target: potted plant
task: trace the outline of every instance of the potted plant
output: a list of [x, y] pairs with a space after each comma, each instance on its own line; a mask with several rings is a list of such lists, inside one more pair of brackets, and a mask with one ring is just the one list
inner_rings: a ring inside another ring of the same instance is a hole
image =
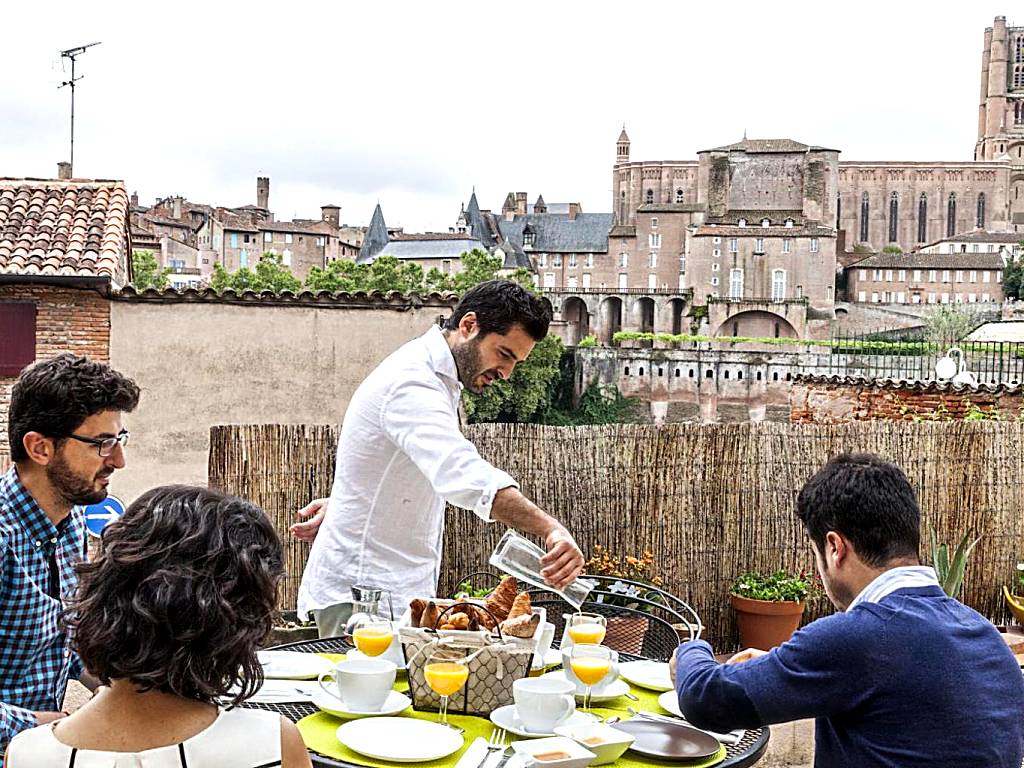
[[[594, 546], [594, 555], [584, 564], [585, 575], [598, 577], [603, 583], [600, 588], [613, 594], [599, 595], [598, 600], [607, 605], [618, 605], [642, 612], [650, 609], [649, 603], [643, 601], [660, 602], [660, 597], [656, 589], [646, 590], [641, 586], [625, 582], [635, 582], [655, 588], [662, 586], [662, 580], [654, 574], [653, 554], [647, 550], [639, 557], [628, 555], [617, 555], [599, 544]], [[607, 621], [606, 643], [618, 650], [636, 654], [641, 653], [643, 640], [647, 630], [648, 618], [638, 616], [634, 617], [609, 617]]]
[[961, 592], [967, 561], [973, 549], [981, 539], [976, 537], [972, 542], [970, 532], [966, 533], [960, 540], [951, 557], [947, 544], [938, 544], [936, 530], [929, 528], [932, 553], [933, 567], [941, 586], [948, 596], [957, 598]]
[[1016, 563], [1015, 582], [1012, 588], [1005, 586], [1003, 588], [1004, 598], [1011, 613], [1019, 624], [1024, 625], [1024, 562]]
[[734, 580], [730, 590], [730, 602], [736, 612], [741, 644], [746, 648], [754, 648], [767, 651], [789, 639], [799, 626], [803, 613], [806, 599], [813, 589], [815, 580], [804, 571], [795, 576], [780, 570], [770, 574], [746, 573]]

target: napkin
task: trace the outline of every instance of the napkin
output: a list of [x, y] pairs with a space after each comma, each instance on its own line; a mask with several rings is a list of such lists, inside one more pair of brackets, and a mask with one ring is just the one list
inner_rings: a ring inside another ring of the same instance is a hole
[[[315, 692], [319, 691], [319, 683], [315, 681], [304, 681], [265, 679], [263, 684], [247, 701], [253, 703], [287, 703], [312, 702]], [[236, 693], [238, 689], [231, 690], [231, 694]]]
[[[465, 751], [460, 759], [453, 768], [494, 768], [504, 753], [500, 750], [495, 750], [488, 755], [487, 748], [488, 741], [482, 737], [477, 737]], [[521, 768], [523, 762], [520, 755], [516, 754], [506, 763], [505, 768]], [[486, 763], [482, 766], [481, 763], [486, 757]]]

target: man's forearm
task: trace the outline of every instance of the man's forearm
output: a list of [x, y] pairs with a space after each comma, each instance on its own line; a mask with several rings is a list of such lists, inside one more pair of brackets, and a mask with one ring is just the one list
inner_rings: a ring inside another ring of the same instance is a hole
[[491, 515], [493, 519], [521, 532], [535, 535], [545, 539], [555, 530], [568, 533], [563, 526], [526, 497], [515, 486], [509, 486], [497, 492], [492, 506]]

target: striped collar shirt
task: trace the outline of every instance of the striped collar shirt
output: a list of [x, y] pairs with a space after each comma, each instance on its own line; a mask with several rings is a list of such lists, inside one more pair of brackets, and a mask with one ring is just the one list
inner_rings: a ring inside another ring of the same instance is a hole
[[74, 507], [64, 520], [54, 525], [19, 480], [15, 466], [0, 478], [0, 754], [15, 734], [36, 724], [32, 711], [60, 711], [69, 676], [78, 678], [82, 670], [81, 662], [71, 648], [69, 636], [59, 625], [59, 615], [76, 583], [74, 564], [82, 558], [85, 548], [84, 508]]
[[901, 589], [934, 586], [940, 586], [933, 568], [925, 566], [904, 566], [890, 569], [885, 571], [868, 584], [857, 596], [847, 610], [851, 610], [861, 603], [877, 603], [890, 594]]

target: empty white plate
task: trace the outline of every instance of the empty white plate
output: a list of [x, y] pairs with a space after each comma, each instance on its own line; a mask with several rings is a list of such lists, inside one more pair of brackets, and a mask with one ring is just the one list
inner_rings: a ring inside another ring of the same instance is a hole
[[657, 700], [660, 707], [670, 713], [678, 717], [684, 717], [679, 707], [677, 693], [673, 690], [662, 693]]
[[411, 705], [411, 701], [408, 696], [396, 691], [391, 691], [380, 711], [372, 711], [352, 710], [339, 698], [330, 694], [323, 690], [315, 691], [312, 697], [312, 703], [324, 712], [342, 718], [390, 716], [395, 715], [403, 711]]
[[463, 735], [454, 729], [437, 723], [405, 717], [373, 717], [350, 721], [340, 726], [337, 731], [337, 738], [343, 745], [356, 752], [370, 758], [396, 762], [424, 762], [443, 758], [460, 749], [464, 742]]
[[[606, 685], [598, 692], [596, 691], [592, 693], [591, 699], [593, 703], [605, 702], [623, 695], [629, 692], [629, 685], [623, 680], [617, 679]], [[566, 676], [564, 670], [559, 670], [542, 675], [541, 677], [565, 680]], [[582, 700], [585, 694], [577, 691], [576, 698]]]
[[291, 679], [296, 680], [315, 679], [323, 672], [330, 671], [334, 665], [330, 660], [312, 653], [305, 653], [286, 651], [261, 651], [257, 654], [265, 677], [272, 679]]
[[[490, 714], [490, 720], [496, 725], [515, 735], [526, 737], [538, 737], [555, 736], [554, 731], [543, 732], [527, 730], [519, 718], [514, 704], [502, 706], [496, 709]], [[593, 722], [597, 719], [592, 715], [577, 711], [564, 722], [559, 724], [573, 726]]]
[[672, 682], [668, 663], [652, 661], [635, 661], [621, 664], [619, 669], [621, 677], [637, 686], [656, 691], [671, 691], [674, 687]]

